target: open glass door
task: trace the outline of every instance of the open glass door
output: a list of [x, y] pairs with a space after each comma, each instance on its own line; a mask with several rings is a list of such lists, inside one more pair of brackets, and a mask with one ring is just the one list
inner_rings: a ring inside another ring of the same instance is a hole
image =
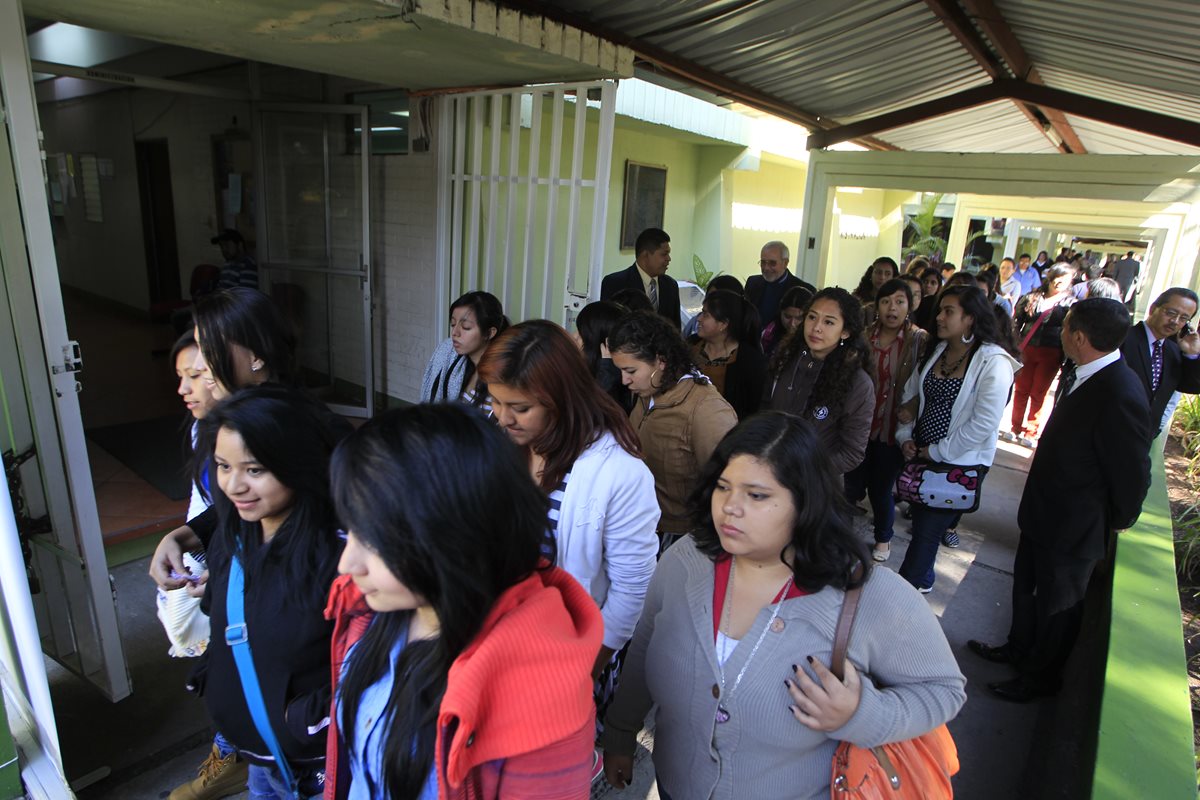
[[3, 416], [0, 439], [23, 558], [27, 587], [5, 582], [0, 586], [6, 609], [19, 608], [19, 592], [29, 591], [43, 651], [69, 670], [89, 681], [115, 702], [131, 692], [106, 561], [79, 406], [77, 376], [82, 364], [76, 343], [69, 341], [50, 224], [48, 199], [23, 22], [16, 4], [0, 4], [0, 100], [6, 125], [0, 139], [0, 383]]
[[256, 109], [255, 122], [261, 176], [258, 215], [258, 259], [265, 290], [276, 300], [294, 327], [298, 340], [297, 355], [304, 385], [313, 390], [335, 411], [348, 416], [371, 417], [374, 408], [373, 343], [370, 255], [369, 156], [370, 136], [366, 106], [260, 104]]

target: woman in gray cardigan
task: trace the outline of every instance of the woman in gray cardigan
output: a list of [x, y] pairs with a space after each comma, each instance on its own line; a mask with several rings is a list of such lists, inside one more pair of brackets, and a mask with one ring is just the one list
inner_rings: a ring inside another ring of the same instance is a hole
[[[665, 553], [651, 582], [614, 703], [607, 714], [604, 738], [606, 778], [618, 788], [631, 781], [635, 739], [651, 707], [656, 704], [654, 760], [661, 798], [680, 800], [754, 798], [763, 800], [828, 797], [831, 759], [840, 739], [866, 748], [918, 736], [952, 719], [965, 701], [964, 680], [935, 616], [915, 589], [887, 569], [872, 570], [866, 546], [854, 535], [839, 483], [811, 423], [783, 413], [764, 413], [745, 421], [726, 436], [701, 475], [693, 502], [699, 528]], [[862, 565], [865, 579], [842, 682], [828, 671], [836, 623], [853, 566]]]

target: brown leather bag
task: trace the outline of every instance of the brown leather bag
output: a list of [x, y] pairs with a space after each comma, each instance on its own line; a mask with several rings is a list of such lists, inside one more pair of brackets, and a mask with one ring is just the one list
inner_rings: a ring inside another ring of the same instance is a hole
[[[947, 727], [943, 724], [927, 733], [912, 739], [871, 748], [863, 748], [844, 741], [839, 744], [832, 761], [830, 790], [832, 800], [848, 800], [852, 798], [863, 800], [948, 800], [953, 797], [951, 778], [959, 769], [956, 746]], [[845, 597], [836, 627], [830, 669], [838, 678], [842, 679], [851, 630], [861, 595], [861, 587], [845, 591]], [[856, 578], [863, 568], [857, 566]]]

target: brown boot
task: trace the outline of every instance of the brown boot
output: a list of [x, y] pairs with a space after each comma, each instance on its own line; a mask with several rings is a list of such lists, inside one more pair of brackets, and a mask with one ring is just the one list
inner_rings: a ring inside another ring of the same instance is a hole
[[236, 753], [231, 753], [224, 758], [220, 757], [218, 747], [214, 744], [210, 754], [199, 768], [195, 779], [178, 787], [170, 793], [168, 800], [216, 800], [244, 791], [247, 783], [248, 766], [246, 762], [238, 760]]

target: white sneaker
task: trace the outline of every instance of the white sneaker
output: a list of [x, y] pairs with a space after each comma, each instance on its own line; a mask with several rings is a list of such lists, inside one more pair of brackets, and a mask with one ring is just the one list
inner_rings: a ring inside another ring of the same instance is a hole
[[1031, 449], [1035, 449], [1036, 445], [1035, 441], [1027, 437], [1022, 436], [1016, 440], [1019, 445], [1026, 448]]
[[1002, 441], [1010, 443], [1017, 441], [1017, 435], [1010, 431], [999, 431], [999, 437]]

